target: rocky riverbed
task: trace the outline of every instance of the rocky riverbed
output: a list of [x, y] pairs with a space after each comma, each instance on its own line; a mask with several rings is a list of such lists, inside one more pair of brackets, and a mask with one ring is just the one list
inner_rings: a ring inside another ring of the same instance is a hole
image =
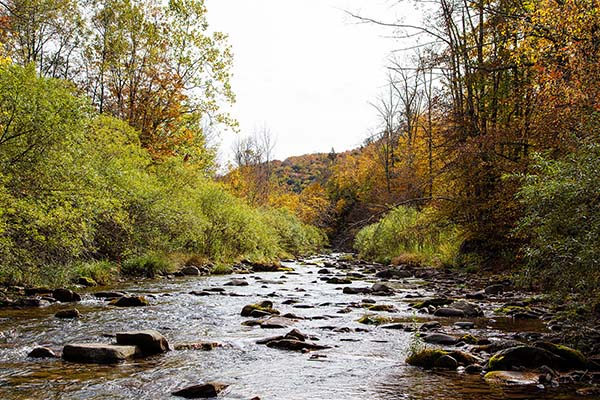
[[[79, 289], [74, 293], [55, 291], [20, 297], [8, 292], [7, 307], [0, 308], [0, 398], [9, 400], [38, 399], [175, 399], [188, 393], [231, 399], [483, 399], [568, 399], [580, 397], [599, 399], [598, 333], [593, 327], [585, 327], [584, 355], [560, 346], [561, 332], [570, 328], [533, 296], [515, 291], [512, 282], [406, 266], [392, 268], [328, 256], [308, 260], [283, 262], [283, 266], [294, 270], [217, 276], [186, 276], [127, 283], [116, 287]], [[148, 352], [146, 338], [158, 334], [159, 351]], [[94, 358], [97, 353], [105, 357], [111, 349], [123, 359]], [[84, 359], [75, 344], [89, 351]]]

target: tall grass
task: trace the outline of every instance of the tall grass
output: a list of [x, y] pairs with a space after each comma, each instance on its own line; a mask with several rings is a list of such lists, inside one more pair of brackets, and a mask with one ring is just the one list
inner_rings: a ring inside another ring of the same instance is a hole
[[397, 263], [416, 263], [436, 266], [453, 265], [456, 261], [460, 244], [460, 230], [453, 224], [438, 220], [434, 209], [418, 210], [414, 208], [401, 206], [392, 210], [378, 222], [364, 228], [357, 234], [354, 246], [359, 253], [360, 257], [384, 263], [389, 263], [393, 261]]

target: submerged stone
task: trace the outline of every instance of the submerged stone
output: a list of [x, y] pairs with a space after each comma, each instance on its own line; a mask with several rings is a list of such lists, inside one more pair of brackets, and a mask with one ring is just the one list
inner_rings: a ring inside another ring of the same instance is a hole
[[484, 379], [487, 383], [506, 385], [537, 385], [539, 382], [539, 374], [532, 372], [508, 371], [492, 371], [485, 374]]
[[56, 318], [69, 319], [73, 319], [78, 318], [81, 316], [80, 312], [76, 309], [67, 309], [69, 310], [64, 310], [58, 311], [55, 315]]

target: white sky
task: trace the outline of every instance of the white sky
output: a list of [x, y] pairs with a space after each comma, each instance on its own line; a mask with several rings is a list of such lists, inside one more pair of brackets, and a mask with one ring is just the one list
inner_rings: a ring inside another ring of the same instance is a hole
[[[275, 158], [282, 159], [292, 155], [330, 151], [333, 146], [337, 152], [357, 147], [377, 124], [376, 112], [369, 102], [374, 102], [382, 91], [386, 81], [386, 61], [398, 44], [384, 36], [393, 34], [390, 30], [368, 24], [360, 24], [342, 10], [348, 10], [367, 16], [390, 20], [403, 17], [402, 12], [412, 12], [408, 6], [403, 10], [396, 1], [384, 0], [205, 0], [211, 30], [227, 32], [234, 55], [234, 64], [232, 86], [238, 100], [230, 112], [240, 123], [242, 136], [250, 135], [264, 125], [276, 136]], [[230, 158], [232, 144], [237, 136], [228, 131], [221, 136], [221, 162]]]

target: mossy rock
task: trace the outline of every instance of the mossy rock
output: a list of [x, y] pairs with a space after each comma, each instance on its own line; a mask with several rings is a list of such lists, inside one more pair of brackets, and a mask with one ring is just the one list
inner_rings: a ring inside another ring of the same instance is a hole
[[560, 357], [542, 348], [524, 345], [510, 348], [501, 351], [495, 354], [489, 359], [487, 369], [491, 371], [496, 370], [513, 370], [522, 368], [535, 369], [545, 365], [553, 369], [565, 370], [564, 360]]
[[444, 356], [449, 355], [449, 353], [445, 351], [437, 349], [425, 349], [415, 353], [411, 354], [406, 360], [407, 364], [427, 369], [431, 369], [434, 368], [436, 361], [440, 358]]
[[80, 276], [78, 279], [78, 284], [88, 287], [93, 287], [98, 285], [98, 283], [93, 279], [89, 277], [85, 276]]
[[531, 308], [527, 306], [505, 306], [507, 307], [502, 307], [495, 310], [496, 313], [510, 315], [510, 314], [519, 313], [527, 313], [532, 312]]
[[285, 267], [281, 266], [283, 267], [278, 267], [276, 271], [279, 272], [294, 272], [295, 270], [294, 268], [290, 267]]
[[389, 323], [393, 321], [391, 318], [379, 316], [380, 315], [365, 315], [358, 320], [356, 321], [359, 323], [369, 325], [381, 325]]
[[585, 356], [579, 351], [568, 347], [563, 345], [556, 344], [548, 342], [537, 342], [535, 346], [549, 351], [563, 359], [565, 368], [576, 369], [581, 368], [585, 368], [587, 364], [587, 360]]
[[470, 334], [466, 334], [459, 338], [459, 341], [461, 341], [468, 344], [477, 344], [478, 340], [474, 335]]
[[264, 301], [260, 303], [251, 304], [244, 306], [241, 312], [241, 316], [247, 317], [251, 316], [252, 312], [256, 310], [265, 312], [271, 314], [278, 315], [280, 314], [279, 310], [273, 309], [273, 303], [270, 301]]

